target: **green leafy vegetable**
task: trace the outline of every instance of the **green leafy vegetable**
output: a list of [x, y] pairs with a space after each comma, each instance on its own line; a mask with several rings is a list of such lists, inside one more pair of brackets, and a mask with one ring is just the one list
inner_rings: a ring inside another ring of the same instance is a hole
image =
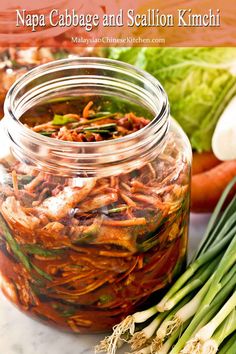
[[35, 271], [40, 275], [46, 279], [50, 281], [54, 280], [53, 279], [50, 275], [45, 272], [34, 264], [31, 264]]
[[91, 115], [89, 115], [89, 118], [96, 118], [103, 117], [109, 115], [113, 114], [112, 113], [108, 111], [107, 112], [101, 111], [96, 113], [95, 113]]
[[24, 266], [29, 272], [32, 268], [39, 274], [48, 280], [52, 281], [52, 277], [43, 271], [35, 265], [31, 263], [27, 256], [24, 254], [20, 246], [16, 241], [11, 234], [7, 225], [1, 215], [0, 216], [0, 226], [2, 230], [7, 242], [15, 256]]
[[2, 230], [7, 242], [15, 256], [25, 267], [28, 271], [29, 270], [31, 269], [31, 265], [29, 260], [28, 259], [21, 250], [20, 246], [18, 244], [13, 237], [10, 232], [7, 225], [1, 215], [0, 216], [0, 226]]
[[34, 244], [27, 244], [23, 246], [24, 251], [25, 251], [30, 254], [34, 254], [45, 257], [51, 257], [57, 255], [63, 254], [63, 250], [56, 249], [52, 249], [50, 250], [42, 248], [40, 245]]
[[103, 134], [107, 134], [111, 132], [108, 130], [94, 129], [90, 129], [86, 131], [85, 129], [85, 133], [86, 132]]
[[68, 57], [68, 53], [64, 50], [57, 50], [54, 54], [53, 52], [53, 56], [55, 60], [58, 60], [63, 59]]
[[124, 206], [122, 207], [115, 208], [108, 210], [108, 212], [106, 213], [110, 214], [115, 213], [119, 213], [128, 209], [129, 209], [129, 206]]
[[113, 299], [112, 295], [108, 294], [107, 295], [105, 294], [103, 295], [101, 295], [99, 299], [100, 303], [103, 304], [109, 303], [109, 302], [113, 300]]
[[76, 311], [76, 310], [73, 306], [69, 306], [64, 304], [58, 304], [54, 303], [53, 305], [52, 303], [52, 307], [63, 317], [70, 317], [74, 315], [75, 315]]
[[235, 65], [236, 57], [236, 48], [209, 48], [204, 48], [111, 48], [109, 54], [109, 58], [118, 59], [133, 64], [147, 71], [157, 78], [162, 84], [168, 95], [171, 107], [171, 115], [178, 121], [189, 137], [193, 148], [199, 151], [207, 151], [211, 149], [211, 139], [217, 122], [221, 114], [231, 99], [236, 93], [236, 78], [233, 73], [232, 69]]
[[113, 123], [109, 123], [111, 124], [106, 124], [95, 126], [94, 126], [83, 128], [84, 131], [88, 131], [96, 129], [97, 130], [107, 130], [105, 131], [111, 130], [115, 130], [115, 129], [117, 126], [117, 124]]
[[39, 132], [40, 134], [46, 136], [51, 136], [55, 131], [56, 133], [55, 129], [54, 131], [43, 131]]
[[76, 122], [76, 119], [71, 118], [66, 116], [67, 115], [62, 115], [54, 114], [53, 120], [52, 124], [55, 125], [64, 125], [69, 123]]
[[72, 238], [72, 243], [79, 243], [88, 242], [92, 240], [98, 233], [100, 229], [100, 224], [96, 222], [94, 222], [94, 223], [84, 228], [84, 230], [80, 230], [82, 231], [76, 235], [75, 234]]

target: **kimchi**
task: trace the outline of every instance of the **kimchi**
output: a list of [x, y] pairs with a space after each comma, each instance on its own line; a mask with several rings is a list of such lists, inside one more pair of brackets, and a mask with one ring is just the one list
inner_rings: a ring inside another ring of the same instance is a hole
[[[184, 265], [186, 253], [189, 203], [189, 166], [180, 149], [178, 140], [171, 132], [160, 153], [153, 159], [133, 169], [102, 177], [89, 177], [85, 175], [77, 178], [68, 177], [61, 174], [55, 175], [36, 166], [31, 166], [15, 158], [2, 158], [0, 167], [4, 172], [4, 180], [0, 186], [0, 262], [1, 286], [5, 295], [23, 311], [43, 321], [77, 333], [92, 332], [100, 332], [109, 329], [128, 314], [133, 312], [148, 300], [159, 290], [169, 285]], [[150, 122], [150, 118], [133, 111], [124, 112], [111, 110], [111, 103], [101, 105], [95, 95], [93, 99], [69, 98], [55, 99], [33, 107], [24, 113], [20, 120], [27, 129], [51, 139], [61, 140], [77, 144], [84, 142], [95, 144], [100, 141], [121, 139], [146, 127]]]

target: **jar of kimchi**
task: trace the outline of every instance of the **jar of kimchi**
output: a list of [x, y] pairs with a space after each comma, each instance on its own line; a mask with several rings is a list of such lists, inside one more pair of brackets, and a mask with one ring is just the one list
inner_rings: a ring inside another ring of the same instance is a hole
[[189, 141], [177, 123], [170, 118], [168, 99], [159, 82], [147, 73], [124, 63], [100, 58], [81, 58], [55, 61], [38, 67], [21, 77], [9, 90], [4, 107], [5, 116], [1, 123], [0, 178], [0, 282], [3, 293], [22, 311], [53, 326], [78, 333], [101, 332], [109, 329], [128, 314], [135, 311], [172, 282], [185, 263], [188, 233], [191, 151]]

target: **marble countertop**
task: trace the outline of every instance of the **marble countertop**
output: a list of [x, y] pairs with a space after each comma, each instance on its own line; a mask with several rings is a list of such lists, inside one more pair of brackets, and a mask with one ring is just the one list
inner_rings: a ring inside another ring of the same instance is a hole
[[[0, 354], [93, 354], [94, 352], [93, 347], [105, 336], [101, 335], [72, 335], [60, 332], [35, 321], [24, 315], [5, 299], [0, 292]], [[189, 254], [191, 257], [191, 254], [198, 244], [205, 228], [209, 217], [208, 215], [191, 215], [190, 222], [190, 229]], [[121, 353], [125, 353], [123, 348]]]

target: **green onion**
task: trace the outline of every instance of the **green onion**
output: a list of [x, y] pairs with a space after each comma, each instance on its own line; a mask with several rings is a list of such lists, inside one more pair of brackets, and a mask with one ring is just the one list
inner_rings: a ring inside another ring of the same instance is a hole
[[[211, 291], [208, 292], [202, 303], [200, 308], [204, 308], [204, 306], [208, 306], [209, 304], [214, 298], [219, 291], [220, 289], [220, 282], [223, 277], [231, 268], [236, 262], [236, 251], [235, 253], [236, 247], [236, 237], [232, 240], [232, 241], [225, 254], [215, 272], [212, 279], [211, 284]], [[234, 234], [236, 236], [236, 230]]]
[[87, 242], [89, 242], [94, 239], [94, 238], [98, 233], [100, 229], [100, 222], [96, 220], [94, 223], [86, 227], [79, 233], [73, 236], [71, 241], [72, 241], [73, 244]]
[[107, 214], [108, 213], [109, 214], [114, 213], [118, 213], [126, 210], [129, 209], [129, 206], [124, 206], [122, 207], [115, 208], [108, 210]]
[[[221, 251], [225, 249], [225, 248], [234, 236], [235, 236], [236, 228], [234, 228], [228, 235], [217, 244], [213, 247], [208, 250], [198, 258], [192, 263], [190, 265], [186, 271], [176, 282], [162, 300], [157, 306], [158, 311], [163, 312], [161, 311], [165, 311], [166, 307], [165, 308], [166, 304], [167, 303], [172, 300], [171, 299], [182, 287], [195, 273], [201, 266], [205, 265], [208, 261], [213, 259], [218, 255], [222, 252]], [[235, 215], [236, 217], [236, 212]]]
[[75, 315], [76, 311], [76, 309], [74, 307], [62, 304], [53, 303], [52, 305], [53, 309], [54, 309], [59, 313], [61, 317], [70, 317], [74, 315]]
[[89, 119], [92, 118], [98, 118], [106, 116], [108, 116], [112, 115], [112, 113], [107, 111], [108, 112], [101, 111], [99, 112], [98, 112], [94, 114], [89, 115]]
[[86, 129], [88, 130], [82, 130], [85, 132], [96, 133], [103, 134], [107, 134], [111, 132], [109, 130], [95, 129], [88, 129], [90, 130]]
[[197, 323], [193, 326], [192, 327], [193, 320], [190, 321], [189, 326], [186, 327], [186, 329], [178, 340], [173, 347], [169, 353], [174, 354], [179, 354], [183, 348], [190, 337], [196, 333], [198, 329], [205, 325], [217, 312], [219, 308], [216, 304], [215, 306], [213, 306], [205, 312], [203, 317], [199, 317]]
[[24, 267], [29, 271], [33, 268], [39, 274], [48, 280], [52, 280], [52, 277], [33, 264], [23, 252], [21, 248], [11, 234], [4, 220], [0, 214], [0, 226], [2, 230], [8, 244], [15, 256]]
[[31, 264], [33, 269], [40, 275], [46, 279], [50, 281], [54, 280], [53, 279], [51, 276], [42, 270], [34, 264]]
[[170, 300], [165, 303], [165, 311], [169, 310], [175, 306], [183, 298], [194, 290], [198, 288], [202, 285], [204, 285], [205, 282], [213, 272], [220, 260], [221, 256], [219, 257], [218, 257], [214, 260], [208, 265], [206, 267], [202, 268], [197, 272], [195, 276], [191, 278], [191, 282], [190, 282], [179, 291], [173, 295], [173, 296]]
[[235, 278], [236, 270], [235, 266], [225, 277], [222, 281], [222, 289], [217, 295], [214, 300], [209, 307], [206, 307], [202, 310], [196, 313], [186, 330], [178, 341], [175, 346], [170, 353], [173, 354], [178, 354], [185, 345], [188, 340], [196, 333], [196, 329], [198, 329], [205, 325], [217, 312], [222, 306], [224, 302], [232, 292], [235, 286], [235, 282], [231, 282]]
[[54, 114], [53, 120], [52, 123], [54, 125], [67, 125], [65, 124], [76, 122], [76, 119], [71, 118], [66, 115], [62, 115]]
[[156, 332], [155, 337], [153, 340], [151, 348], [152, 352], [156, 352], [163, 344], [166, 339], [176, 330], [175, 326], [172, 326], [172, 320], [176, 315], [180, 309], [190, 301], [191, 296], [190, 295], [186, 297], [175, 307], [175, 308], [171, 310], [160, 325]]
[[22, 263], [27, 270], [29, 270], [31, 269], [31, 265], [29, 259], [25, 256], [20, 247], [16, 241], [11, 234], [7, 225], [2, 216], [0, 214], [0, 226], [3, 232], [4, 237], [5, 237], [8, 244], [16, 258], [18, 260]]
[[[186, 323], [173, 332], [173, 333], [165, 342], [158, 350], [158, 354], [168, 354], [175, 342], [176, 342], [190, 322], [190, 320], [189, 319]], [[151, 350], [151, 345], [150, 348]], [[151, 354], [151, 351], [150, 352]]]
[[34, 244], [27, 244], [23, 245], [23, 250], [28, 253], [30, 254], [34, 254], [45, 257], [50, 257], [63, 254], [63, 250], [61, 249], [52, 249], [50, 250], [42, 248], [40, 245]]
[[99, 121], [110, 118], [115, 118], [117, 114], [115, 113], [113, 114], [109, 114], [101, 117], [90, 119], [89, 119], [86, 121], [84, 121], [76, 123], [73, 124], [73, 128], [74, 128], [85, 125], [91, 124], [91, 123]]
[[211, 277], [194, 297], [177, 311], [172, 318], [171, 317], [168, 324], [169, 332], [173, 333], [173, 331], [182, 327], [182, 325], [189, 321], [196, 313], [205, 295], [209, 289], [211, 281]]
[[[204, 252], [204, 249], [208, 247], [214, 236], [211, 236], [211, 233], [214, 228], [215, 225], [218, 217], [225, 202], [229, 193], [236, 182], [236, 178], [233, 178], [232, 180], [225, 189], [221, 197], [218, 202], [216, 207], [211, 217], [204, 235], [197, 252], [196, 253], [193, 259], [193, 260], [197, 258], [201, 252]], [[217, 230], [220, 225], [225, 222], [225, 215], [230, 212], [228, 210], [235, 211], [235, 209], [233, 206], [235, 202], [236, 198], [236, 196], [235, 196], [226, 210], [222, 216], [221, 219], [215, 229]]]
[[206, 342], [203, 346], [203, 352], [216, 353], [217, 353], [218, 350], [220, 345], [224, 340], [227, 337], [236, 330], [236, 308], [234, 308], [230, 314], [228, 316], [220, 325], [215, 333], [213, 334], [211, 339]]
[[111, 124], [106, 124], [94, 126], [88, 127], [83, 128], [84, 131], [89, 131], [94, 129], [101, 130], [99, 129], [104, 130], [109, 130], [107, 131], [114, 130], [117, 126], [117, 124], [113, 123], [109, 123]]
[[[193, 338], [189, 340], [186, 345], [182, 352], [183, 354], [187, 354], [201, 347], [202, 351], [204, 350], [204, 345], [206, 348], [208, 340], [208, 345], [214, 343], [210, 340], [214, 333], [221, 324], [223, 325], [225, 319], [230, 315], [231, 311], [235, 317], [234, 311], [236, 304], [236, 290], [233, 294], [221, 309], [218, 314], [216, 314], [214, 318], [203, 327], [200, 329], [198, 331]], [[226, 331], [226, 333], [221, 333], [220, 337], [222, 341], [235, 329], [235, 321], [233, 326], [232, 322], [231, 325], [233, 327], [232, 331]], [[208, 352], [211, 353], [215, 353], [217, 350], [214, 352]], [[233, 318], [236, 319], [236, 317]]]
[[38, 133], [42, 135], [45, 136], [50, 136], [57, 131], [54, 130], [52, 131], [42, 131]]
[[104, 304], [108, 303], [113, 300], [113, 299], [112, 295], [108, 294], [109, 295], [104, 294], [103, 296], [102, 294], [99, 298], [99, 302], [102, 304]]
[[117, 124], [113, 123], [109, 123], [111, 124], [95, 125], [97, 126], [86, 127], [82, 129], [81, 128], [81, 132], [85, 132], [98, 133], [103, 134], [101, 133], [107, 134], [111, 133], [111, 132], [116, 130]]
[[131, 344], [131, 348], [132, 350], [136, 350], [145, 345], [154, 334], [159, 326], [160, 326], [163, 320], [167, 317], [167, 313], [163, 313], [159, 314], [153, 319], [149, 325], [140, 331], [135, 333], [129, 342]]
[[236, 336], [236, 332], [234, 332], [234, 333], [230, 338], [225, 341], [224, 342], [219, 351], [219, 354], [235, 354], [235, 350]]
[[59, 97], [53, 98], [47, 101], [47, 103], [65, 102], [68, 101], [78, 100], [78, 97], [76, 96], [62, 96], [64, 97]]
[[64, 50], [59, 50], [52, 54], [54, 59], [57, 60], [64, 59], [68, 57], [68, 53]]

